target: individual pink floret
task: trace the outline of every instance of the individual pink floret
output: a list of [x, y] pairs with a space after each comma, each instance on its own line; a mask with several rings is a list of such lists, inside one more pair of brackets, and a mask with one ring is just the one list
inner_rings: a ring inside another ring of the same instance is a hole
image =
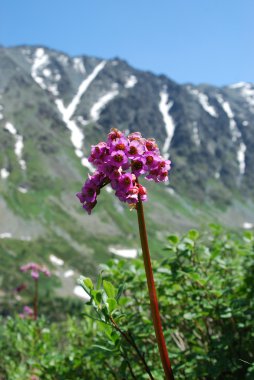
[[128, 152], [128, 156], [130, 159], [134, 159], [138, 157], [142, 156], [145, 151], [145, 147], [144, 144], [137, 140], [134, 140], [130, 142]]

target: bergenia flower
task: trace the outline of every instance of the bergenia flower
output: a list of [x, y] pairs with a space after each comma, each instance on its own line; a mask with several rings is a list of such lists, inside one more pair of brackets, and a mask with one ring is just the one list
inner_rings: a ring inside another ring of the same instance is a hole
[[19, 317], [23, 319], [30, 318], [28, 319], [32, 319], [34, 317], [34, 313], [33, 309], [28, 306], [24, 306], [23, 309], [23, 313], [19, 314]]
[[40, 265], [36, 263], [28, 263], [28, 264], [21, 266], [20, 269], [22, 272], [26, 272], [31, 271], [31, 275], [34, 280], [38, 280], [40, 271], [43, 274], [48, 277], [51, 275], [49, 270], [44, 266]]
[[91, 147], [91, 153], [88, 159], [96, 168], [95, 174], [89, 176], [82, 188], [76, 195], [82, 204], [84, 209], [90, 214], [97, 203], [97, 198], [102, 188], [110, 183], [120, 201], [133, 205], [137, 204], [139, 200], [143, 201], [147, 201], [147, 195], [146, 188], [138, 183], [138, 178], [143, 174], [147, 180], [152, 180], [156, 182], [164, 182], [168, 180], [168, 172], [170, 169], [170, 160], [165, 160], [161, 155], [158, 147], [154, 139], [146, 139], [138, 132], [134, 132], [127, 136], [122, 132], [114, 128], [109, 132], [107, 142], [101, 142]]
[[101, 142], [91, 148], [91, 153], [88, 159], [96, 168], [96, 172], [87, 179], [80, 192], [76, 194], [82, 205], [89, 215], [97, 203], [97, 198], [100, 192], [103, 187], [110, 184], [119, 200], [128, 204], [131, 209], [136, 209], [137, 213], [139, 230], [149, 294], [152, 318], [161, 360], [163, 367], [166, 379], [170, 380], [174, 380], [174, 378], [167, 350], [162, 328], [158, 302], [152, 268], [144, 217], [143, 202], [147, 200], [147, 193], [146, 188], [139, 183], [139, 176], [144, 175], [147, 180], [158, 182], [163, 182], [167, 181], [171, 162], [163, 158], [154, 139], [144, 139], [139, 132], [134, 132], [128, 136], [116, 129], [112, 129], [109, 134], [106, 142]]

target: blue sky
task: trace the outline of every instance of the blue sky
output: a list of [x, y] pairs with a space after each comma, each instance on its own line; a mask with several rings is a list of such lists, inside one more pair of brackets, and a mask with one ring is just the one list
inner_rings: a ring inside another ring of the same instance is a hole
[[104, 58], [111, 58], [117, 56], [126, 60], [134, 67], [160, 74], [165, 74], [178, 82], [208, 83], [216, 85], [228, 84], [240, 81], [247, 81], [254, 82], [254, 0], [89, 0], [74, 0], [70, 1], [60, 0], [45, 0], [41, 1], [31, 0], [0, 0], [0, 44], [7, 46], [22, 44], [40, 44], [63, 51], [72, 55], [86, 54]]

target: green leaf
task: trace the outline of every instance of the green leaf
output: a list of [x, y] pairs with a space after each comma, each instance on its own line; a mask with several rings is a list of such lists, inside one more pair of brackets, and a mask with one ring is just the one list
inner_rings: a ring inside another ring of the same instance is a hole
[[125, 284], [126, 283], [124, 283], [120, 285], [117, 292], [116, 299], [118, 301], [122, 295], [124, 290]]
[[167, 238], [169, 242], [176, 245], [176, 243], [177, 245], [179, 241], [179, 237], [176, 235], [169, 235], [171, 236], [167, 236], [169, 237]]
[[117, 301], [113, 298], [108, 298], [107, 302], [109, 313], [112, 314], [112, 312], [116, 310], [118, 306]]
[[115, 298], [116, 292], [116, 290], [112, 283], [109, 282], [105, 280], [103, 282], [103, 286], [108, 297], [111, 298]]
[[110, 349], [104, 346], [98, 345], [93, 345], [94, 348], [98, 348], [104, 351], [110, 352], [114, 351], [114, 349]]
[[97, 284], [96, 288], [99, 289], [101, 288], [102, 282], [102, 272], [101, 272], [98, 277]]
[[101, 291], [93, 290], [91, 292], [92, 301], [93, 300], [95, 305], [100, 305], [102, 301], [102, 293]]
[[194, 241], [198, 239], [199, 237], [199, 232], [197, 230], [193, 229], [191, 230], [189, 230], [188, 235], [189, 238]]
[[81, 276], [78, 281], [78, 282], [90, 296], [91, 292], [92, 289], [93, 291], [94, 286], [92, 281], [89, 277], [85, 277]]

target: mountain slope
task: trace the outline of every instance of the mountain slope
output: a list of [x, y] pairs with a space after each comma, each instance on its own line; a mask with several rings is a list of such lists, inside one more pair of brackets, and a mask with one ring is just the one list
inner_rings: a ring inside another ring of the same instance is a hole
[[30, 46], [12, 48], [0, 48], [0, 238], [0, 256], [11, 257], [13, 253], [17, 259], [14, 265], [39, 255], [45, 261], [59, 269], [49, 255], [53, 254], [65, 261], [63, 268], [86, 272], [94, 272], [96, 263], [103, 261], [110, 253], [110, 248], [138, 247], [139, 242], [135, 226], [136, 218], [126, 206], [119, 203], [110, 190], [105, 189], [100, 196], [100, 201], [92, 216], [85, 215], [75, 197], [92, 166], [87, 161], [90, 145], [104, 139], [110, 128], [114, 127], [131, 132], [139, 130], [145, 137], [155, 137], [164, 155], [172, 159], [173, 166], [169, 185], [148, 184], [149, 198], [146, 208], [152, 251], [159, 255], [162, 240], [166, 233], [204, 225], [211, 221], [217, 221], [232, 227], [242, 227], [244, 223], [253, 223], [254, 137], [254, 85], [249, 83], [239, 83], [231, 86], [219, 88], [207, 85], [194, 86], [190, 84], [180, 85], [166, 77], [136, 70], [120, 59], [104, 60], [86, 56], [74, 57], [44, 47]]

